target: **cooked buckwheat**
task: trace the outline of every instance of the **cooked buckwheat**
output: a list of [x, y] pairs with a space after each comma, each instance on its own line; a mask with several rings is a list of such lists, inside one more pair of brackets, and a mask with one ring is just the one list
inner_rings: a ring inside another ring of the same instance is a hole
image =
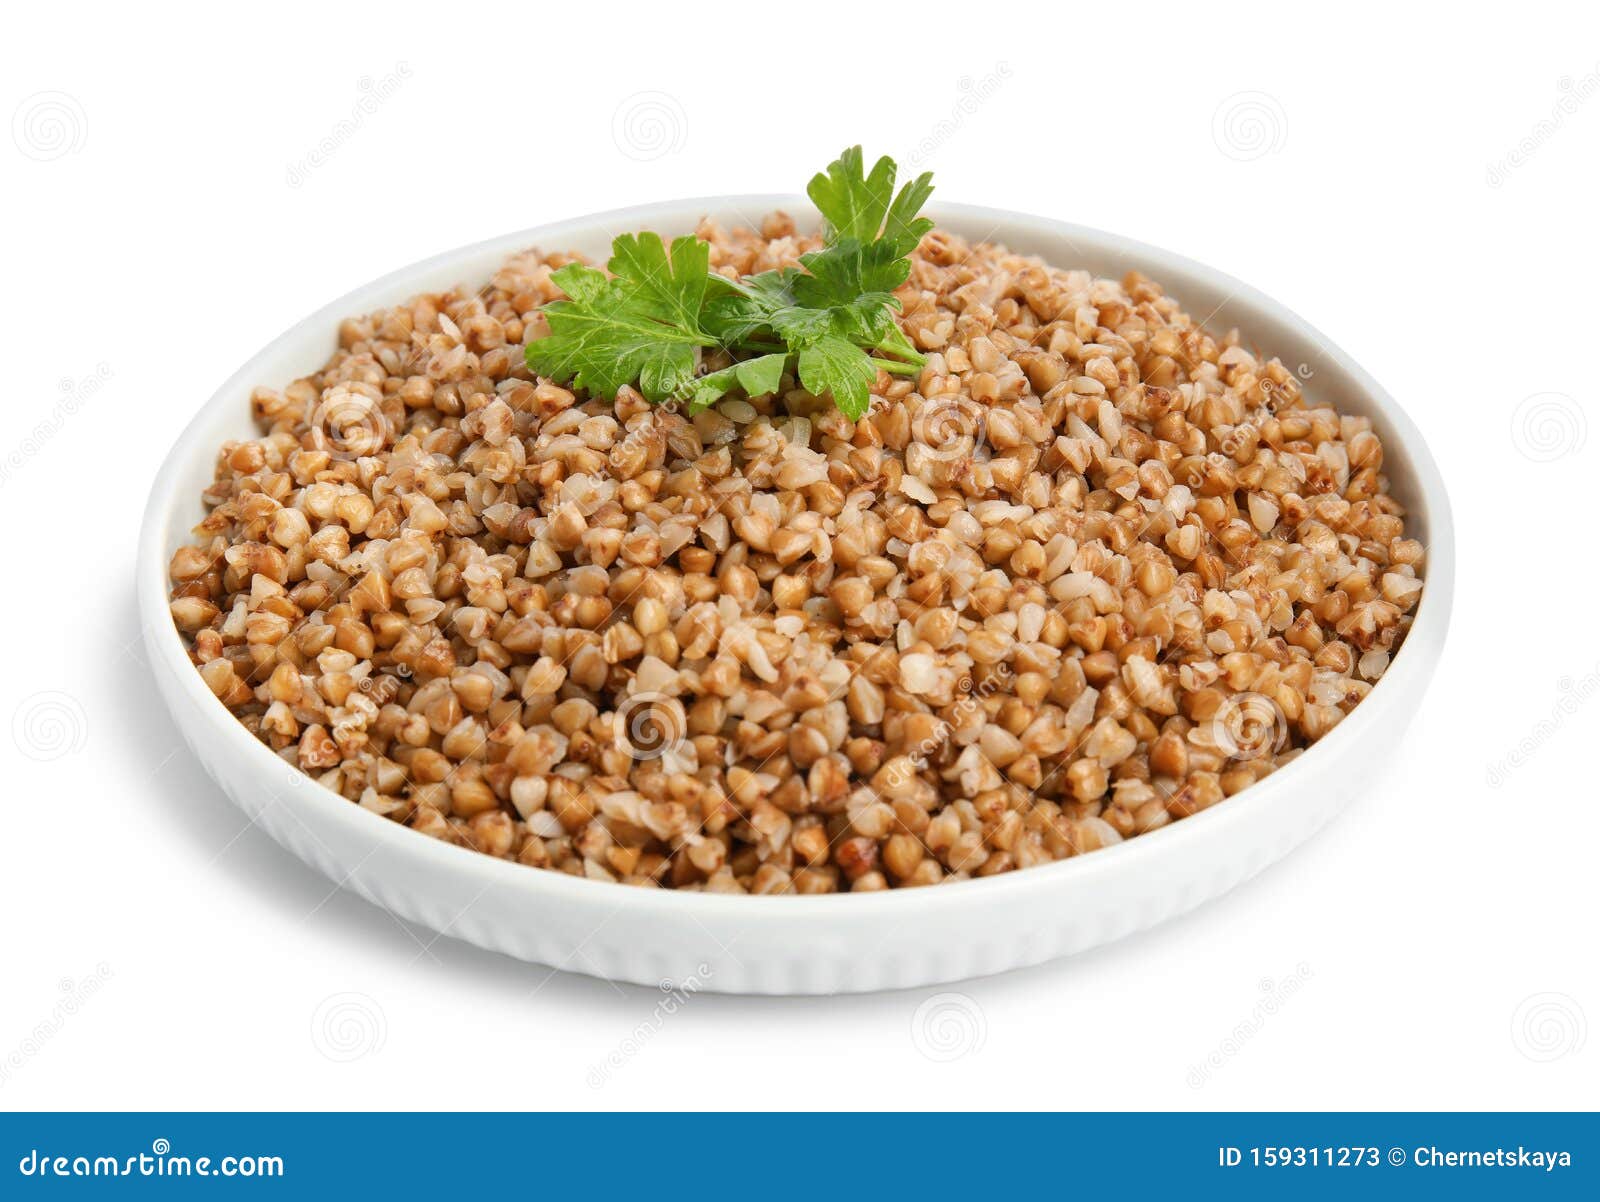
[[[1099, 849], [1199, 812], [1269, 774], [1335, 727], [1384, 673], [1420, 599], [1422, 551], [1387, 492], [1381, 443], [1368, 421], [1314, 404], [1296, 371], [1200, 327], [1153, 282], [1132, 274], [1118, 284], [935, 230], [915, 253], [900, 320], [928, 362], [918, 379], [878, 377], [873, 412], [856, 424], [797, 385], [692, 416], [636, 395], [592, 399], [527, 374], [521, 347], [540, 335], [559, 255], [514, 255], [481, 291], [430, 295], [341, 324], [338, 349], [320, 372], [251, 397], [260, 438], [223, 446], [196, 539], [172, 558], [173, 618], [207, 687], [270, 749], [344, 798], [423, 833], [498, 857], [604, 881], [748, 893], [866, 891], [993, 875]], [[716, 269], [735, 276], [787, 265], [818, 244], [778, 213], [757, 232], [701, 226]]]

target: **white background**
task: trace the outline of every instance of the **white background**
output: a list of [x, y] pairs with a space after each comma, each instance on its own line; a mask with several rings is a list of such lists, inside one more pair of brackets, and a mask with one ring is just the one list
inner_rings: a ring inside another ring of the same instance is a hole
[[[1596, 956], [1600, 643], [1593, 620], [1600, 393], [1595, 367], [1600, 11], [1518, 4], [1513, 19], [1382, 6], [1124, 9], [1093, 7], [659, 5], [636, 13], [521, 5], [207, 7], [161, 17], [127, 6], [25, 5], [10, 13], [0, 60], [4, 217], [3, 594], [0, 1107], [568, 1107], [1535, 1108], [1600, 1104], [1600, 972]], [[943, 198], [1055, 215], [1174, 249], [1249, 281], [1301, 313], [1382, 379], [1427, 435], [1451, 488], [1460, 533], [1458, 599], [1447, 656], [1401, 757], [1317, 840], [1232, 895], [1162, 928], [1067, 962], [956, 986], [967, 1023], [948, 1062], [919, 1051], [913, 1015], [936, 990], [837, 999], [699, 997], [651, 1032], [597, 1090], [589, 1071], [653, 1015], [652, 992], [548, 972], [412, 930], [326, 882], [251, 828], [203, 774], [142, 678], [131, 584], [136, 523], [159, 456], [233, 367], [310, 310], [389, 269], [460, 244], [586, 212], [673, 196], [795, 190], [851, 142], [932, 167]], [[1299, 973], [1299, 986], [1260, 1024], [1251, 1011]]]

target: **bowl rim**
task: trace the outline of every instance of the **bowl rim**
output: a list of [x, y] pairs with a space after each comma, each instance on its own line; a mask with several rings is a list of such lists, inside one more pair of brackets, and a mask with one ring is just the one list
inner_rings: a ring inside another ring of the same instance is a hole
[[1406, 641], [1372, 691], [1337, 727], [1272, 775], [1207, 810], [1096, 852], [1001, 874], [951, 883], [951, 888], [889, 889], [858, 895], [852, 893], [753, 895], [624, 886], [503, 860], [429, 837], [337, 796], [260, 743], [215, 699], [191, 664], [168, 610], [166, 528], [174, 508], [194, 501], [179, 489], [181, 466], [202, 455], [211, 463], [217, 449], [205, 438], [209, 418], [220, 408], [245, 402], [260, 363], [280, 345], [314, 329], [327, 335], [349, 314], [403, 299], [423, 286], [410, 282], [459, 262], [571, 237], [662, 226], [692, 229], [696, 215], [784, 210], [799, 217], [817, 216], [812, 202], [791, 194], [732, 194], [660, 201], [556, 221], [446, 250], [384, 274], [323, 305], [260, 347], [215, 390], [190, 419], [157, 469], [141, 523], [135, 577], [140, 623], [153, 670], [159, 662], [206, 725], [205, 731], [181, 731], [190, 742], [208, 735], [221, 753], [281, 774], [281, 788], [300, 803], [323, 807], [330, 821], [424, 871], [475, 877], [488, 889], [518, 889], [526, 902], [586, 904], [606, 900], [650, 915], [739, 917], [859, 914], [863, 917], [976, 904], [1027, 891], [1046, 891], [1070, 881], [1091, 885], [1098, 878], [1181, 854], [1188, 844], [1224, 837], [1267, 806], [1290, 804], [1302, 777], [1353, 749], [1368, 729], [1389, 718], [1390, 703], [1410, 680], [1421, 693], [1443, 649], [1454, 594], [1454, 529], [1448, 494], [1430, 449], [1408, 412], [1347, 353], [1288, 307], [1232, 276], [1174, 252], [1113, 233], [1039, 215], [977, 205], [934, 202], [926, 211], [941, 224], [1019, 226], [1149, 264], [1148, 272], [1181, 301], [1181, 286], [1170, 286], [1173, 277], [1208, 286], [1315, 343], [1387, 420], [1406, 450], [1428, 526], [1426, 585]]

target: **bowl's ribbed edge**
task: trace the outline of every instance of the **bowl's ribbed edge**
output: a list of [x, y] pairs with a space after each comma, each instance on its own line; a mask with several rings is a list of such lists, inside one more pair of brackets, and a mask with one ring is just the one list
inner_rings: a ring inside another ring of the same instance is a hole
[[[1112, 942], [1157, 925], [1236, 888], [1312, 835], [1332, 817], [1338, 806], [1332, 804], [1307, 815], [1308, 821], [1207, 873], [1173, 881], [1170, 888], [1147, 894], [1137, 905], [1092, 918], [1083, 914], [1042, 915], [1036, 927], [998, 931], [985, 939], [951, 943], [918, 952], [906, 946], [884, 949], [882, 955], [822, 957], [792, 949], [750, 947], [740, 956], [723, 958], [698, 987], [708, 991], [741, 994], [819, 995], [913, 988], [986, 976], [1014, 968], [1032, 966]], [[406, 892], [356, 871], [347, 872], [303, 823], [279, 806], [269, 806], [257, 816], [258, 824], [280, 844], [333, 881], [341, 882], [398, 918], [496, 953], [562, 970], [659, 989], [696, 976], [696, 967], [599, 932], [583, 945], [581, 958], [561, 938], [549, 936], [534, 922], [513, 927], [470, 909], [458, 912], [425, 892]]]

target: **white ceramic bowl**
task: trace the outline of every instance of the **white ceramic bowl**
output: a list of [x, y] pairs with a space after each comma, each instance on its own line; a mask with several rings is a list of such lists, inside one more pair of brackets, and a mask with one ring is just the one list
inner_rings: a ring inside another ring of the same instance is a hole
[[1135, 268], [1155, 279], [1213, 330], [1237, 326], [1249, 341], [1303, 372], [1311, 397], [1372, 418], [1383, 439], [1392, 491], [1408, 510], [1409, 530], [1429, 546], [1423, 597], [1409, 636], [1380, 683], [1341, 725], [1285, 769], [1210, 810], [1114, 847], [1059, 863], [944, 887], [856, 895], [745, 897], [631, 888], [528, 868], [434, 841], [341, 799], [291, 769], [251, 736], [205, 688], [168, 617], [166, 566], [196, 520], [220, 442], [254, 435], [247, 399], [254, 385], [283, 383], [318, 368], [334, 347], [339, 319], [460, 283], [476, 286], [510, 253], [529, 246], [579, 250], [603, 259], [613, 234], [647, 227], [668, 235], [689, 232], [706, 213], [731, 226], [781, 207], [808, 223], [817, 216], [808, 202], [784, 195], [674, 201], [527, 230], [441, 255], [391, 274], [328, 305], [264, 347], [217, 390], [181, 436], [156, 477], [141, 533], [137, 588], [147, 648], [159, 689], [190, 746], [229, 796], [279, 842], [332, 879], [404, 918], [483, 947], [559, 968], [643, 984], [694, 980], [700, 988], [731, 992], [813, 994], [911, 987], [982, 975], [1074, 953], [1160, 922], [1221, 894], [1288, 852], [1329, 820], [1397, 748], [1442, 652], [1453, 589], [1453, 530], [1444, 486], [1430, 453], [1409, 417], [1362, 369], [1297, 316], [1240, 282], [1179, 256], [1101, 232], [1042, 218], [962, 206], [934, 206], [931, 216], [963, 236], [994, 239], [1053, 263], [1115, 277]]

